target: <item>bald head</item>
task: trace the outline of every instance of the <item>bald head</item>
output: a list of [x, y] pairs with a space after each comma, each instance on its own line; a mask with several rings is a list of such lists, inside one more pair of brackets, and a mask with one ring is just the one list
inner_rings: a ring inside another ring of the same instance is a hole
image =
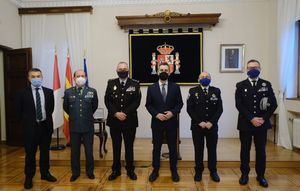
[[85, 70], [79, 69], [75, 71], [74, 74], [74, 78], [83, 77], [85, 78], [86, 76], [85, 72], [83, 71]]

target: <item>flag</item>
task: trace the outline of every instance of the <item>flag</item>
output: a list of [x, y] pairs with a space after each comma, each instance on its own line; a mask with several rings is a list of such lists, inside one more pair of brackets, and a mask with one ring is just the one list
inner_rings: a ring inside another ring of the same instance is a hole
[[[67, 59], [66, 67], [65, 82], [65, 90], [66, 90], [72, 87], [73, 86], [72, 83], [72, 74], [70, 60], [69, 54], [68, 52]], [[69, 116], [64, 110], [64, 126], [63, 131], [65, 136], [67, 140], [67, 143], [70, 143], [70, 139], [69, 122]]]
[[[87, 79], [86, 81], [86, 84], [85, 84], [87, 86], [89, 85], [89, 82], [88, 82], [88, 71], [87, 71], [86, 57], [84, 52], [84, 60], [83, 61], [84, 61], [84, 71], [86, 75], [86, 79]], [[85, 51], [84, 51], [85, 52]]]
[[55, 49], [54, 62], [53, 79], [53, 83], [54, 101], [54, 110], [52, 115], [53, 119], [53, 128], [56, 129], [62, 126], [63, 124], [63, 115], [62, 117], [63, 111], [62, 104], [61, 87], [59, 73], [58, 66], [58, 62], [57, 53]]

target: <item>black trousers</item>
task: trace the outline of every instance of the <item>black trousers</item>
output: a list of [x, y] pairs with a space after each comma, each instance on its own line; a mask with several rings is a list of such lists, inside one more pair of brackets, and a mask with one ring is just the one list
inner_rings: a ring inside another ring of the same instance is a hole
[[71, 156], [71, 163], [72, 175], [80, 176], [80, 156], [81, 142], [83, 142], [84, 147], [85, 151], [86, 169], [86, 174], [89, 175], [94, 173], [94, 163], [93, 150], [94, 132], [79, 133], [71, 132], [70, 135]]
[[112, 139], [113, 151], [113, 161], [112, 170], [115, 171], [120, 171], [121, 169], [121, 161], [120, 161], [122, 142], [122, 136], [123, 136], [125, 147], [125, 155], [126, 167], [125, 167], [127, 171], [134, 171], [135, 167], [133, 163], [134, 159], [134, 155], [133, 146], [135, 138], [136, 132], [136, 127], [111, 127], [110, 130], [110, 134]]
[[204, 137], [206, 140], [206, 144], [208, 155], [208, 168], [210, 171], [210, 173], [218, 172], [216, 167], [217, 163], [217, 151], [216, 153], [218, 138], [218, 131], [216, 130], [210, 130], [212, 131], [207, 130], [203, 130], [195, 126], [192, 130], [192, 136], [194, 145], [195, 159], [195, 165], [196, 163], [195, 170], [197, 172], [202, 173], [204, 169], [203, 161], [204, 151]]
[[33, 178], [36, 172], [36, 160], [35, 156], [36, 156], [37, 149], [39, 146], [40, 152], [40, 161], [39, 159], [40, 171], [41, 175], [46, 175], [49, 171], [50, 166], [49, 165], [49, 150], [51, 142], [51, 136], [52, 134], [48, 127], [46, 122], [45, 121], [40, 123], [36, 123], [34, 129], [33, 134], [34, 135], [25, 137], [25, 145], [24, 143], [25, 149], [25, 173], [26, 177]]
[[241, 145], [240, 157], [241, 163], [240, 169], [242, 173], [243, 174], [248, 175], [250, 171], [249, 163], [250, 161], [250, 153], [252, 141], [252, 136], [254, 139], [254, 141], [256, 153], [256, 160], [255, 169], [258, 177], [259, 176], [264, 176], [265, 172], [266, 164], [266, 147], [267, 133], [267, 129], [260, 129], [258, 128], [252, 131], [241, 131], [239, 132]]
[[177, 161], [178, 157], [177, 152], [177, 128], [171, 127], [152, 127], [153, 150], [152, 155], [152, 165], [155, 170], [159, 170], [160, 166], [160, 164], [161, 148], [163, 143], [164, 135], [166, 135], [168, 148], [169, 150], [169, 156], [170, 170], [172, 171], [176, 171], [177, 169]]

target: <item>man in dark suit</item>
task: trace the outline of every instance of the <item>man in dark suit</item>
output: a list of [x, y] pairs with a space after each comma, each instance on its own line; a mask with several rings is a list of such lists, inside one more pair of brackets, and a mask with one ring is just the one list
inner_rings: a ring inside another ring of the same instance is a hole
[[35, 174], [36, 170], [36, 161], [35, 157], [38, 146], [40, 150], [40, 167], [41, 179], [51, 182], [55, 182], [56, 178], [50, 174], [49, 169], [49, 151], [51, 140], [51, 136], [53, 132], [53, 122], [52, 115], [54, 108], [54, 99], [53, 90], [47, 88], [42, 86], [42, 78], [43, 80], [42, 72], [37, 68], [32, 68], [28, 73], [28, 80], [30, 81], [31, 85], [26, 88], [16, 96], [17, 115], [21, 119], [24, 130], [24, 134], [25, 160], [25, 177], [24, 188], [29, 189], [33, 187], [32, 180]]
[[221, 95], [220, 89], [209, 85], [211, 81], [211, 77], [209, 73], [203, 71], [199, 76], [199, 85], [189, 90], [189, 96], [187, 100], [187, 111], [191, 119], [191, 127], [194, 146], [195, 154], [195, 164], [196, 162], [194, 181], [202, 181], [202, 173], [204, 169], [203, 160], [204, 142], [204, 138], [206, 138], [206, 143], [208, 155], [208, 167], [210, 171], [210, 175], [213, 181], [218, 182], [220, 181], [216, 166], [217, 162], [217, 152], [216, 152], [218, 137], [218, 121], [223, 111]]
[[254, 136], [254, 141], [256, 153], [256, 161], [255, 168], [257, 176], [257, 180], [261, 186], [268, 187], [268, 183], [264, 176], [266, 165], [266, 152], [267, 130], [271, 128], [270, 118], [277, 107], [277, 102], [270, 82], [262, 79], [258, 77], [261, 69], [259, 61], [255, 60], [250, 60], [247, 64], [247, 71], [248, 78], [236, 84], [236, 90], [235, 95], [236, 107], [239, 111], [237, 127], [239, 131], [241, 146], [241, 150], [240, 154], [241, 164], [240, 168], [242, 175], [238, 182], [242, 185], [247, 184], [249, 179], [248, 176], [250, 169], [249, 165], [250, 159], [250, 152], [252, 140]]
[[113, 159], [112, 172], [108, 178], [109, 180], [113, 180], [121, 175], [121, 164], [120, 160], [122, 140], [123, 135], [125, 146], [125, 152], [126, 168], [128, 177], [132, 180], [136, 180], [137, 177], [134, 171], [135, 168], [133, 163], [134, 159], [133, 145], [135, 140], [136, 128], [138, 125], [137, 108], [139, 107], [141, 99], [141, 95], [139, 83], [135, 80], [128, 78], [128, 64], [125, 62], [120, 62], [117, 66], [116, 71], [119, 77], [108, 81], [105, 96], [105, 104], [108, 110], [107, 124], [110, 128], [110, 132], [112, 140], [113, 148]]
[[151, 124], [153, 144], [153, 157], [152, 162], [153, 170], [149, 177], [149, 181], [152, 182], [156, 180], [159, 176], [160, 160], [162, 142], [163, 142], [164, 133], [166, 133], [168, 147], [169, 149], [169, 156], [170, 166], [172, 177], [173, 182], [179, 182], [179, 176], [177, 172], [177, 123], [176, 118], [180, 111], [183, 105], [180, 87], [175, 83], [168, 81], [168, 78], [170, 73], [170, 69], [168, 63], [160, 64], [158, 69], [159, 81], [148, 87], [146, 102], [146, 107], [152, 118]]
[[97, 91], [94, 89], [85, 85], [86, 83], [86, 73], [82, 70], [77, 70], [74, 74], [74, 80], [77, 86], [69, 88], [65, 91], [64, 98], [63, 107], [66, 112], [69, 116], [70, 137], [71, 155], [71, 161], [72, 175], [70, 179], [71, 182], [75, 181], [80, 175], [80, 152], [81, 143], [82, 141], [85, 149], [86, 169], [86, 173], [89, 179], [95, 179], [94, 172], [93, 143], [94, 137], [94, 119], [93, 115], [96, 110], [98, 106], [98, 100]]

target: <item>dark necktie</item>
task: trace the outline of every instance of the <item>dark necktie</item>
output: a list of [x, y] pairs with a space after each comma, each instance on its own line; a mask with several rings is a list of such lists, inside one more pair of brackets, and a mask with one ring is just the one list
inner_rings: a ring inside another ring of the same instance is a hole
[[81, 95], [82, 93], [82, 87], [79, 87], [78, 90], [78, 94]]
[[202, 89], [204, 90], [204, 94], [207, 95], [208, 93], [207, 88]]
[[162, 93], [163, 101], [166, 102], [166, 97], [167, 95], [165, 87], [166, 84], [162, 84]]
[[38, 121], [41, 121], [43, 117], [42, 114], [41, 100], [39, 90], [39, 88], [34, 89], [36, 90], [36, 117]]
[[125, 86], [125, 82], [123, 81], [122, 80], [121, 85], [122, 90], [123, 90]]
[[255, 80], [252, 81], [253, 87], [257, 87], [256, 86], [257, 81]]

